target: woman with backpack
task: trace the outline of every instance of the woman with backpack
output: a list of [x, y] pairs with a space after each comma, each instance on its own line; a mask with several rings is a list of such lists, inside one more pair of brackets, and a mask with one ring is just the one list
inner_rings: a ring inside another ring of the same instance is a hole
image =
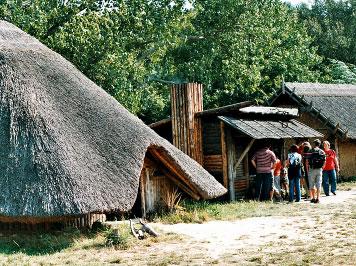
[[301, 198], [300, 182], [301, 174], [301, 170], [302, 158], [300, 154], [298, 152], [298, 146], [294, 144], [293, 144], [290, 149], [290, 153], [288, 154], [288, 158], [285, 162], [286, 167], [288, 167], [289, 190], [289, 202], [293, 202], [294, 198], [294, 188], [296, 192], [296, 202], [300, 202]]

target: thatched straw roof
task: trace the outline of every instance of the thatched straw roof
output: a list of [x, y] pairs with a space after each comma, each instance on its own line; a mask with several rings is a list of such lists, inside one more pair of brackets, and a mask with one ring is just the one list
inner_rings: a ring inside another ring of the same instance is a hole
[[78, 215], [86, 213], [116, 210], [124, 212], [131, 209], [137, 197], [140, 176], [146, 152], [149, 147], [158, 149], [165, 154], [172, 164], [184, 174], [186, 179], [198, 192], [201, 198], [213, 198], [223, 194], [227, 191], [207, 172], [194, 161], [160, 137], [140, 120], [125, 109], [113, 98], [86, 77], [68, 61], [10, 23], [0, 21], [0, 185], [1, 189], [0, 200], [0, 216], [7, 217], [29, 218]]
[[312, 83], [294, 83], [286, 82], [284, 87], [282, 90], [282, 94], [286, 94], [298, 103], [300, 107], [305, 107], [310, 113], [314, 114], [317, 118], [322, 120], [324, 124], [337, 131], [344, 137], [352, 139], [356, 139], [356, 85], [350, 84], [334, 84]]

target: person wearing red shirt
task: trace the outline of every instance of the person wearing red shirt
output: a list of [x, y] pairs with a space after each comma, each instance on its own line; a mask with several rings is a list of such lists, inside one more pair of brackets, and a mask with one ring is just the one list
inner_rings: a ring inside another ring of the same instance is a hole
[[339, 164], [337, 158], [336, 153], [334, 150], [330, 149], [330, 144], [327, 140], [323, 142], [324, 151], [326, 155], [326, 160], [325, 164], [323, 168], [323, 178], [322, 183], [324, 192], [326, 196], [329, 196], [330, 187], [329, 185], [329, 181], [330, 179], [331, 187], [331, 191], [335, 196], [336, 194], [336, 173], [339, 173]]

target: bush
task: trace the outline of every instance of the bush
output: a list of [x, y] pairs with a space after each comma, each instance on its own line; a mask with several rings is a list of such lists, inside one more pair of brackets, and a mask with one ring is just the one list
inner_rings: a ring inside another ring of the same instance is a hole
[[109, 229], [103, 234], [105, 234], [106, 244], [107, 246], [111, 246], [116, 248], [124, 250], [128, 249], [131, 245], [131, 235], [128, 227], [123, 226], [116, 229]]

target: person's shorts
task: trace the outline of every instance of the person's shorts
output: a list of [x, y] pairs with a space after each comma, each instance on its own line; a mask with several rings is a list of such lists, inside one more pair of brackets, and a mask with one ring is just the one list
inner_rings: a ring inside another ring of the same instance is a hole
[[308, 175], [309, 187], [311, 189], [315, 188], [319, 189], [321, 188], [322, 180], [322, 169], [320, 168], [315, 168], [317, 169], [310, 168], [309, 171]]

